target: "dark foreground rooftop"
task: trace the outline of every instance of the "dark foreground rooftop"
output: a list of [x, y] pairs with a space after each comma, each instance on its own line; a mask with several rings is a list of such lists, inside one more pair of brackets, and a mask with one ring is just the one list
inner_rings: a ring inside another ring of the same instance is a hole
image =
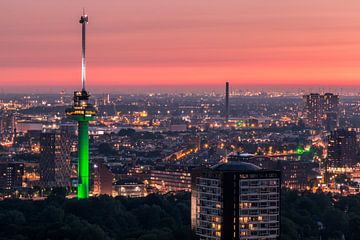
[[212, 170], [221, 171], [254, 171], [261, 170], [261, 168], [253, 164], [244, 162], [236, 161], [228, 161], [230, 162], [225, 162], [217, 164], [212, 167]]

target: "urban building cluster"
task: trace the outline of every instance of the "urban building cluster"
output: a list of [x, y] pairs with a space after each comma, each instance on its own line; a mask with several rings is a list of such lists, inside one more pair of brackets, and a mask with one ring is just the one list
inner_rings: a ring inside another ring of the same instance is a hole
[[[358, 152], [358, 135], [360, 124], [360, 109], [356, 98], [327, 93], [305, 95], [303, 99], [296, 97], [240, 96], [232, 95], [227, 84], [225, 94], [195, 94], [93, 95], [93, 105], [98, 115], [89, 121], [89, 196], [103, 195], [130, 197], [143, 197], [153, 193], [166, 194], [181, 191], [192, 192], [192, 227], [201, 239], [229, 239], [230, 235], [237, 239], [275, 239], [279, 236], [280, 220], [280, 189], [285, 188], [303, 191], [319, 191], [345, 195], [359, 193], [360, 170]], [[70, 199], [78, 195], [78, 124], [63, 113], [72, 105], [71, 95], [63, 93], [59, 95], [35, 95], [31, 96], [10, 95], [2, 96], [1, 102], [0, 131], [1, 150], [0, 155], [0, 198], [45, 199], [55, 187], [66, 188]]]

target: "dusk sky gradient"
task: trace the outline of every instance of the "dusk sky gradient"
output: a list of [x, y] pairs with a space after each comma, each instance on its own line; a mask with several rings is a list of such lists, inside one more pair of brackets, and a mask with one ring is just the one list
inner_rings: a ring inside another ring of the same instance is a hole
[[2, 89], [11, 89], [17, 86], [33, 88], [42, 87], [56, 88], [80, 86], [81, 68], [81, 26], [78, 22], [83, 7], [85, 7], [89, 17], [87, 41], [88, 80], [90, 87], [136, 85], [161, 85], [222, 84], [228, 79], [234, 84], [258, 85], [280, 84], [339, 85], [360, 86], [360, 0], [310, 0], [306, 1], [292, 0], [126, 0], [85, 1], [12, 0], [1, 2], [0, 27], [0, 79]]

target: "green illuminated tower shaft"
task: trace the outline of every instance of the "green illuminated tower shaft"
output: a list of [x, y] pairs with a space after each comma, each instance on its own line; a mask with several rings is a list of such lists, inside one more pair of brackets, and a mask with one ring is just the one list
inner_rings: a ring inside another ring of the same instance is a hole
[[[84, 199], [89, 197], [89, 135], [88, 131], [89, 121], [93, 120], [93, 117], [96, 113], [95, 109], [89, 104], [88, 104], [82, 109], [77, 108], [75, 104], [71, 110], [67, 111], [67, 114], [72, 116], [70, 117], [78, 122], [78, 182], [77, 191], [78, 195], [78, 199]], [[75, 92], [75, 93], [86, 94], [83, 92]], [[83, 97], [83, 95], [80, 96]]]
[[66, 110], [66, 114], [72, 119], [78, 122], [78, 199], [83, 199], [89, 197], [89, 138], [88, 129], [89, 121], [93, 120], [93, 116], [96, 114], [96, 110], [89, 102], [89, 98], [90, 96], [86, 90], [86, 70], [85, 47], [85, 41], [86, 25], [88, 22], [88, 16], [84, 14], [80, 17], [80, 22], [82, 25], [82, 91], [75, 91], [73, 99], [74, 101], [72, 108]]
[[89, 194], [89, 146], [88, 125], [88, 121], [79, 121], [78, 124], [78, 197], [79, 199], [88, 198]]

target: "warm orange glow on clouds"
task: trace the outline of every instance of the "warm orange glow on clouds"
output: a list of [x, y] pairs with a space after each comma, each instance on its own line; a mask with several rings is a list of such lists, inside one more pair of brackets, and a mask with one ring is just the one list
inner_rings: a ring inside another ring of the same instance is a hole
[[154, 85], [163, 84], [172, 85], [211, 84], [222, 84], [226, 79], [235, 84], [276, 84], [343, 85], [359, 85], [360, 69], [360, 0], [347, 0], [346, 3], [336, 0], [316, 0], [312, 1], [280, 0], [237, 0], [215, 1], [203, 0], [191, 1], [145, 0], [71, 1], [47, 1], [43, 0], [31, 1], [13, 0], [2, 3], [0, 18], [0, 77], [3, 88], [18, 86], [44, 86], [59, 87], [80, 85], [80, 26], [77, 22], [83, 5], [90, 16], [88, 32], [88, 74], [90, 86]]

